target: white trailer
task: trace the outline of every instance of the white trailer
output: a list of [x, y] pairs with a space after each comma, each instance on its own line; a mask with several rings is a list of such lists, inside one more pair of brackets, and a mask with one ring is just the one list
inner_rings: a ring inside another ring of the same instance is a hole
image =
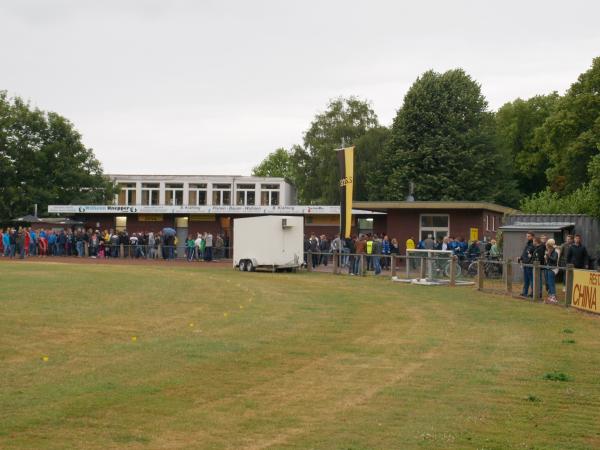
[[266, 269], [273, 271], [288, 269], [293, 270], [303, 265], [304, 218], [300, 216], [259, 216], [261, 217], [237, 218], [233, 220], [233, 267], [243, 271], [253, 271], [257, 269]]

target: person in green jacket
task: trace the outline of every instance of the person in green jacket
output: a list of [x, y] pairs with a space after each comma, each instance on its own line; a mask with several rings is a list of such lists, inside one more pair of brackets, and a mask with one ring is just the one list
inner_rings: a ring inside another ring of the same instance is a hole
[[189, 235], [186, 241], [186, 253], [188, 261], [192, 261], [194, 259], [195, 253], [195, 242], [192, 236], [190, 235]]

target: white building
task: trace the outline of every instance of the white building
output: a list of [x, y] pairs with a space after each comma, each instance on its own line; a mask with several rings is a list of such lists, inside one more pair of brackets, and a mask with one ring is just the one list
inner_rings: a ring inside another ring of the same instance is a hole
[[282, 178], [270, 177], [239, 176], [223, 175], [147, 175], [109, 174], [108, 176], [119, 186], [120, 191], [115, 197], [115, 205], [128, 206], [282, 206], [295, 205], [297, 202], [296, 189]]

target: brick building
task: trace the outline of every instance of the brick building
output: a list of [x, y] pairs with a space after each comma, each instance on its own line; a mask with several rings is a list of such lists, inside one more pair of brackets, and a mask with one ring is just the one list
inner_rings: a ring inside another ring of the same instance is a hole
[[[281, 178], [233, 176], [157, 175], [111, 175], [112, 180], [121, 188], [112, 205], [50, 205], [47, 212], [62, 215], [83, 223], [86, 228], [126, 230], [130, 232], [158, 231], [165, 227], [172, 227], [176, 229], [181, 243], [190, 234], [207, 231], [231, 236], [234, 218], [265, 214], [302, 215], [305, 219], [305, 232], [332, 236], [339, 231], [339, 205], [297, 205], [295, 188]], [[419, 240], [430, 234], [435, 237], [450, 235], [457, 237], [462, 236], [468, 240], [494, 237], [505, 215], [515, 210], [487, 202], [429, 202], [425, 201], [383, 202], [365, 202], [355, 201], [352, 221], [353, 233], [383, 232], [398, 239], [402, 253], [409, 237]]]

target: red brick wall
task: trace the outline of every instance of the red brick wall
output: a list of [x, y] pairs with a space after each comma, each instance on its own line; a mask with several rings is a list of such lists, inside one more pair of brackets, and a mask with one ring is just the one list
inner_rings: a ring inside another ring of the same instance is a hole
[[[449, 214], [449, 233], [456, 238], [461, 236], [468, 240], [470, 235], [470, 228], [479, 228], [479, 238], [481, 241], [485, 235], [490, 239], [496, 236], [496, 231], [486, 231], [485, 226], [485, 215], [490, 215], [490, 229], [491, 227], [491, 217], [496, 216], [496, 229], [501, 225], [502, 215], [497, 213], [479, 210], [436, 210], [430, 212], [433, 214]], [[419, 239], [420, 219], [420, 215], [427, 213], [427, 211], [413, 210], [389, 210], [387, 216], [387, 225], [386, 230], [391, 240], [394, 236], [399, 242], [401, 252], [405, 252], [405, 244], [407, 239], [412, 236], [417, 244]], [[376, 224], [379, 217], [375, 219]]]

